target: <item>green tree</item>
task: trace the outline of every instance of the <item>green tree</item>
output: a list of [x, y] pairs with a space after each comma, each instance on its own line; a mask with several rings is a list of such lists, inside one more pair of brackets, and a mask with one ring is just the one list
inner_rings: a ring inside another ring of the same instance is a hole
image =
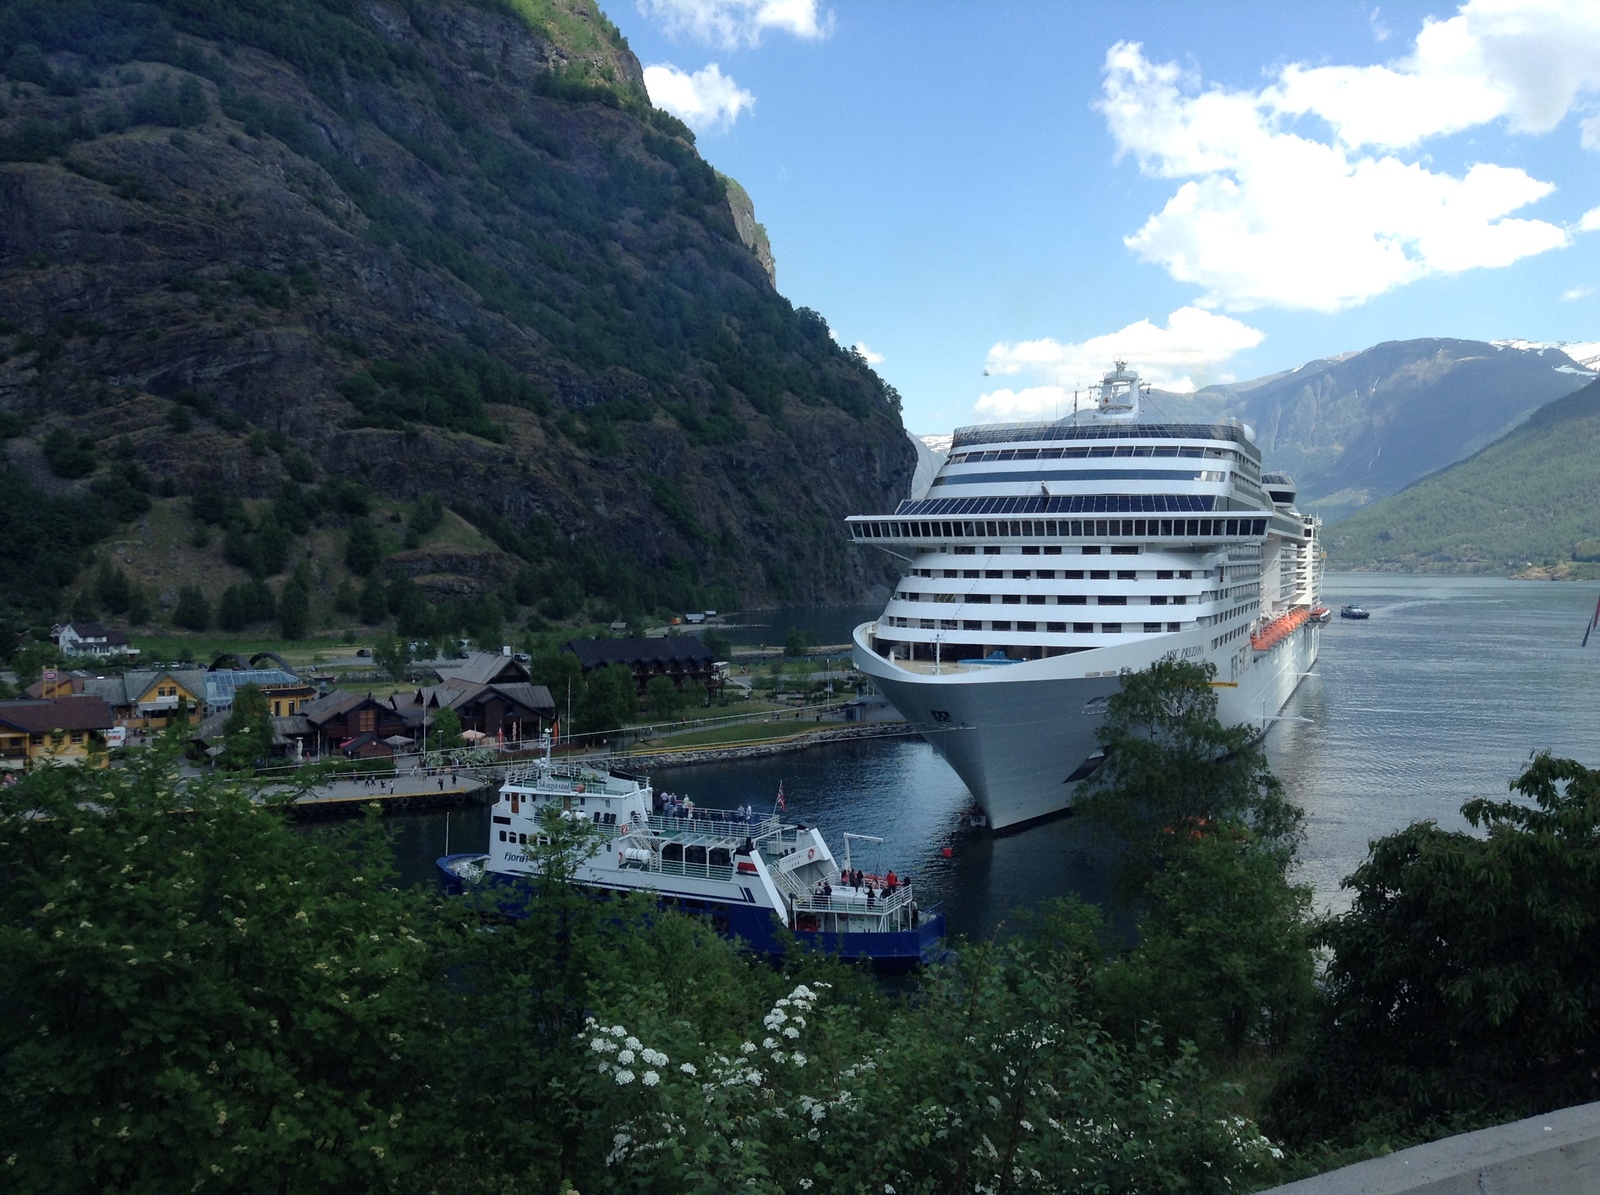
[[384, 635], [379, 638], [374, 648], [374, 662], [395, 681], [404, 677], [412, 657], [407, 643], [391, 635]]
[[127, 608], [127, 615], [130, 625], [135, 626], [148, 625], [152, 619], [152, 608], [148, 595], [142, 586], [135, 584], [130, 587], [129, 602]]
[[429, 750], [449, 751], [465, 747], [465, 741], [462, 737], [462, 725], [458, 714], [453, 709], [443, 708], [434, 713], [431, 720], [429, 739]]
[[310, 599], [309, 590], [303, 577], [298, 573], [284, 583], [277, 605], [280, 628], [285, 639], [296, 640], [305, 638], [309, 630], [310, 616]]
[[789, 657], [794, 658], [804, 657], [810, 649], [813, 644], [811, 636], [798, 628], [790, 627], [787, 631], [785, 637], [784, 654]]
[[335, 591], [333, 602], [335, 610], [339, 613], [353, 616], [359, 615], [361, 608], [361, 598], [360, 593], [347, 577], [340, 581]]
[[367, 580], [361, 591], [359, 601], [359, 616], [364, 625], [375, 626], [385, 621], [389, 613], [388, 596], [385, 586], [378, 577], [374, 576]]
[[1231, 825], [1247, 830], [1252, 850], [1271, 852], [1286, 866], [1296, 851], [1303, 815], [1285, 796], [1249, 726], [1224, 727], [1218, 719], [1213, 666], [1163, 660], [1138, 673], [1123, 671], [1121, 691], [1111, 697], [1099, 736], [1106, 762], [1083, 783], [1074, 804], [1113, 848], [1121, 885], [1126, 892], [1140, 893], [1168, 862], [1191, 845]]
[[126, 574], [119, 568], [103, 560], [96, 572], [94, 583], [94, 596], [103, 609], [112, 614], [121, 614], [127, 611], [132, 599], [132, 588]]
[[613, 664], [587, 673], [581, 695], [576, 695], [574, 712], [578, 733], [597, 733], [620, 728], [634, 717], [637, 707], [636, 685], [631, 671], [623, 665]]
[[266, 697], [257, 685], [248, 684], [236, 690], [232, 707], [223, 727], [223, 753], [218, 759], [230, 770], [250, 770], [269, 756], [273, 741], [274, 732]]
[[705, 630], [699, 637], [702, 643], [711, 654], [714, 660], [725, 662], [731, 660], [734, 646], [731, 640], [723, 633], [713, 630]]
[[666, 721], [675, 721], [681, 717], [687, 700], [686, 695], [671, 678], [664, 676], [655, 676], [647, 683], [644, 699], [645, 705], [655, 719]]
[[1332, 952], [1325, 976], [1325, 997], [1302, 1065], [1275, 1099], [1275, 1119], [1298, 1139], [1351, 1141], [1373, 1132], [1420, 1133], [1431, 1125], [1478, 1125], [1600, 1098], [1600, 1080], [1592, 1061], [1600, 1052], [1600, 807], [1600, 771], [1541, 752], [1511, 785], [1519, 800], [1468, 800], [1461, 811], [1477, 833], [1449, 831], [1425, 821], [1373, 842], [1367, 859], [1345, 883], [1354, 896], [1350, 909], [1325, 924], [1320, 943]]
[[210, 607], [202, 591], [195, 585], [187, 585], [180, 588], [177, 603], [172, 617], [174, 625], [181, 628], [202, 632], [208, 628], [211, 620]]
[[352, 572], [360, 576], [368, 576], [374, 572], [382, 558], [382, 550], [376, 530], [366, 518], [356, 518], [351, 524], [345, 549], [345, 563]]

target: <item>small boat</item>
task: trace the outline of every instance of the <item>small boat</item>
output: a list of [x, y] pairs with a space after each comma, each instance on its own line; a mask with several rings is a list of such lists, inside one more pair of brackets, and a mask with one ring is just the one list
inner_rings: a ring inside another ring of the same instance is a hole
[[892, 874], [863, 876], [859, 887], [843, 878], [850, 868], [849, 839], [880, 840], [846, 834], [846, 860], [842, 869], [818, 829], [780, 820], [781, 796], [772, 815], [702, 808], [657, 796], [646, 778], [621, 770], [552, 762], [548, 736], [541, 742], [544, 752], [528, 769], [508, 774], [492, 810], [488, 853], [446, 855], [436, 860], [446, 889], [457, 894], [486, 886], [506, 889], [498, 904], [508, 916], [520, 914], [516, 890], [537, 874], [547, 811], [593, 828], [593, 846], [572, 872], [575, 882], [597, 893], [646, 892], [661, 906], [706, 919], [717, 932], [744, 940], [754, 951], [776, 958], [792, 943], [885, 970], [909, 969], [944, 957], [945, 916], [938, 906], [920, 904], [916, 887]]
[[1325, 624], [1331, 621], [1332, 613], [1329, 608], [1322, 606], [1318, 606], [1311, 610], [1309, 616], [1309, 622], [1320, 624]]
[[1344, 605], [1340, 611], [1340, 617], [1344, 619], [1363, 620], [1370, 618], [1369, 612], [1357, 605]]

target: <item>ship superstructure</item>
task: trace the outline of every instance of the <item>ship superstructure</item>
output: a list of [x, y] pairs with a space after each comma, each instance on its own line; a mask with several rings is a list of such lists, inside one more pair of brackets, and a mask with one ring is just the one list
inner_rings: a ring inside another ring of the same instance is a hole
[[925, 495], [886, 515], [849, 517], [850, 535], [904, 559], [909, 567], [879, 619], [855, 630], [854, 662], [957, 771], [994, 828], [1003, 829], [1061, 811], [1101, 759], [1096, 733], [1122, 668], [1138, 670], [1163, 657], [1212, 662], [1224, 721], [1269, 724], [1317, 656], [1319, 625], [1309, 619], [1320, 586], [1319, 520], [1296, 511], [1294, 484], [1284, 473], [1264, 472], [1251, 428], [1237, 421], [1147, 422], [1138, 415], [1143, 386], [1121, 361], [1095, 390], [1093, 409], [1055, 422], [973, 426], [956, 430], [948, 458]]

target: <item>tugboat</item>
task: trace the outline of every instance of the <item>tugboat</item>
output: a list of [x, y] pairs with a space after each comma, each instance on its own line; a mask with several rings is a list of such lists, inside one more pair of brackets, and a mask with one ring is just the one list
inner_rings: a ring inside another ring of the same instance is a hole
[[820, 830], [778, 818], [784, 806], [781, 788], [772, 814], [695, 808], [691, 802], [659, 803], [646, 778], [621, 770], [553, 762], [549, 736], [541, 741], [544, 753], [529, 769], [507, 776], [492, 812], [488, 853], [444, 855], [436, 861], [446, 888], [455, 893], [488, 886], [506, 889], [501, 911], [518, 916], [516, 889], [539, 871], [538, 846], [547, 833], [541, 815], [552, 808], [569, 821], [588, 823], [594, 830], [592, 850], [575, 868], [574, 881], [596, 892], [648, 892], [663, 907], [706, 918], [717, 932], [742, 939], [756, 952], [777, 957], [790, 942], [886, 970], [908, 969], [944, 957], [945, 916], [938, 906], [920, 904], [914, 885], [893, 875], [866, 875], [836, 862]]
[[1348, 604], [1342, 607], [1340, 611], [1340, 617], [1344, 619], [1365, 620], [1370, 618], [1370, 613], [1358, 605]]

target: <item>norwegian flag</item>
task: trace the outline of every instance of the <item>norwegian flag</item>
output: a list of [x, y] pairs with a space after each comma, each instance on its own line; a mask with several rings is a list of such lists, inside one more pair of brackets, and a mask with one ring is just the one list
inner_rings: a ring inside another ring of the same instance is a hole
[[777, 794], [775, 804], [776, 809], [781, 811], [786, 809], [786, 805], [782, 781], [780, 780], [779, 788]]

